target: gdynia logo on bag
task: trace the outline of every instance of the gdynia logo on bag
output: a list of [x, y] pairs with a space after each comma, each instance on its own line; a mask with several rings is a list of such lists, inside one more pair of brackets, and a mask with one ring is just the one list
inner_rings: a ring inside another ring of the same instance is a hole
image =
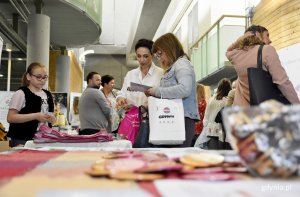
[[165, 107], [163, 110], [165, 114], [166, 112], [166, 114], [170, 113], [170, 108], [169, 107]]
[[[159, 115], [159, 117], [160, 119], [165, 118], [174, 118], [174, 115]], [[169, 107], [165, 107], [163, 110], [164, 113], [167, 114], [171, 112], [171, 111]]]

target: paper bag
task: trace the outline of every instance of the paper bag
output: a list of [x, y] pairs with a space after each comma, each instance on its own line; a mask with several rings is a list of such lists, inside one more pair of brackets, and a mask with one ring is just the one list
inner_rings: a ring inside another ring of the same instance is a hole
[[148, 97], [149, 122], [150, 129], [149, 142], [153, 144], [160, 145], [167, 145], [182, 144], [185, 140], [185, 135], [184, 112], [182, 99], [161, 99], [153, 97]]

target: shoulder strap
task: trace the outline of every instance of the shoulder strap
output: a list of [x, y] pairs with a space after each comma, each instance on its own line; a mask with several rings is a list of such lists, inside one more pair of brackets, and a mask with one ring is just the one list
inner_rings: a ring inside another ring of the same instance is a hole
[[117, 96], [117, 92], [116, 94], [115, 90], [112, 90], [112, 94], [116, 99]]
[[264, 46], [265, 45], [260, 45], [259, 50], [258, 48], [257, 61], [257, 67], [261, 69], [262, 69], [262, 50]]

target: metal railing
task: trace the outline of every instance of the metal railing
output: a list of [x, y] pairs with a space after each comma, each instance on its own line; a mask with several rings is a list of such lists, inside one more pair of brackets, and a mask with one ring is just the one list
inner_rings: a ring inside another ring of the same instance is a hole
[[228, 66], [226, 63], [227, 59], [225, 56], [226, 49], [234, 40], [244, 32], [247, 20], [245, 16], [235, 15], [223, 15], [191, 46], [191, 59], [195, 69], [196, 75], [196, 80], [199, 80], [213, 73], [219, 69], [224, 66]]

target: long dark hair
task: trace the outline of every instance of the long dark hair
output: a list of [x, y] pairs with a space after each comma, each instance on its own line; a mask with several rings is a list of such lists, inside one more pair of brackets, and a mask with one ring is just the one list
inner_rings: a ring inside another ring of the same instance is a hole
[[217, 90], [216, 97], [217, 100], [221, 100], [224, 97], [228, 96], [229, 91], [233, 88], [231, 86], [231, 82], [228, 78], [224, 78], [219, 81]]

